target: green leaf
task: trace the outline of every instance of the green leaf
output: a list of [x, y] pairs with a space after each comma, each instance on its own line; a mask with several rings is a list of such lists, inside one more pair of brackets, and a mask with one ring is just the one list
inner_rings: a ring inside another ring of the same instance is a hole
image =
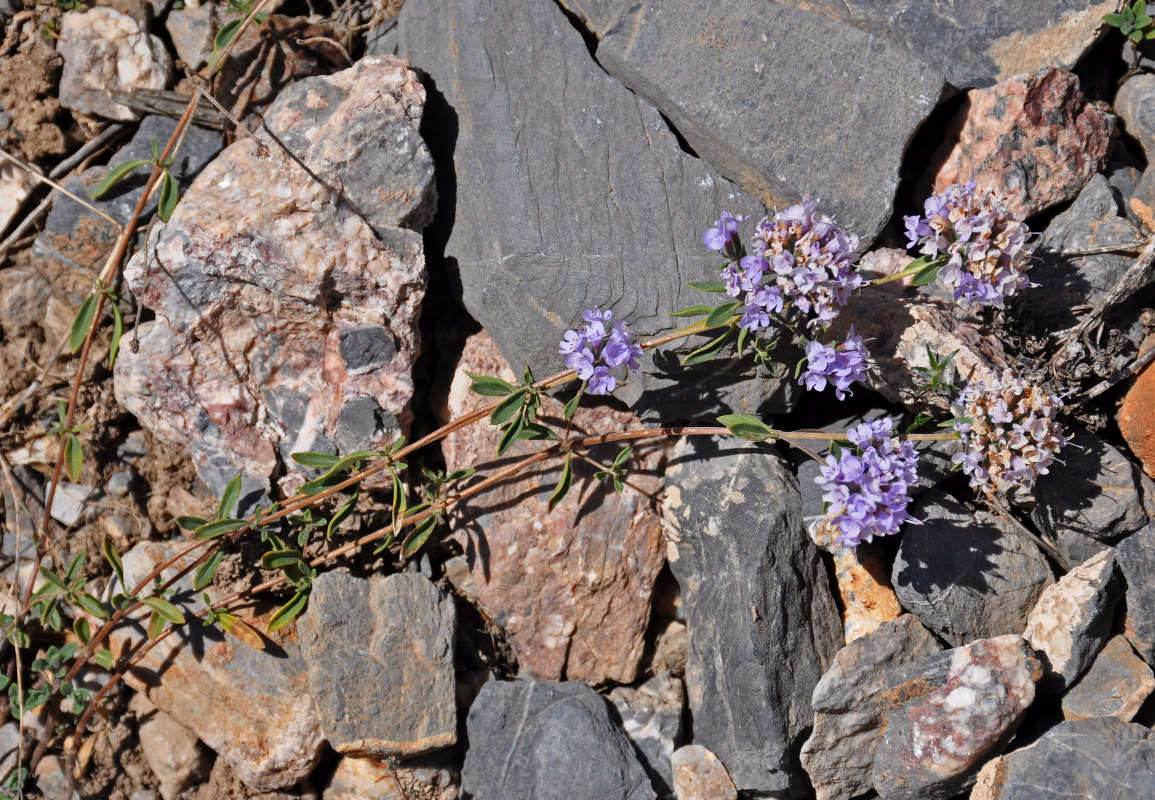
[[836, 460], [841, 458], [842, 448], [840, 444], [836, 440], [831, 440], [828, 448], [829, 452]]
[[273, 614], [266, 626], [266, 631], [272, 633], [288, 624], [301, 614], [307, 605], [308, 593], [299, 589], [288, 602]]
[[[349, 468], [356, 466], [359, 462], [370, 459], [385, 457], [383, 453], [376, 451], [360, 450], [362, 451], [356, 451], [338, 460], [329, 470], [328, 475], [333, 475], [344, 471]], [[347, 476], [342, 475], [342, 481]]]
[[222, 630], [255, 649], [262, 650], [266, 648], [265, 640], [253, 627], [233, 614], [222, 610], [217, 614]]
[[266, 553], [262, 558], [262, 566], [266, 569], [282, 569], [289, 566], [294, 566], [302, 562], [301, 551], [289, 549], [287, 550], [276, 550]]
[[100, 666], [107, 670], [111, 670], [115, 663], [115, 658], [112, 652], [107, 649], [100, 649], [94, 655], [93, 660]]
[[1131, 31], [1128, 35], [1131, 41], [1137, 43], [1141, 41], [1143, 37], [1143, 34], [1140, 30], [1136, 29]]
[[708, 292], [725, 292], [727, 287], [724, 283], [717, 281], [701, 281], [699, 282], [691, 282], [687, 284], [690, 288]]
[[115, 573], [121, 587], [127, 592], [127, 588], [125, 581], [122, 561], [111, 540], [105, 539], [102, 545], [102, 550], [103, 554]]
[[327, 470], [331, 468], [341, 460], [338, 456], [319, 452], [305, 451], [307, 452], [293, 453], [291, 457], [297, 463], [303, 466]]
[[761, 441], [778, 438], [778, 433], [755, 416], [743, 414], [729, 414], [717, 418], [718, 422], [727, 427], [733, 435], [739, 438], [751, 441]]
[[704, 324], [707, 329], [719, 327], [728, 323], [731, 317], [734, 316], [734, 310], [738, 308], [741, 302], [736, 301], [732, 301], [721, 305], [714, 309], [707, 318]]
[[208, 520], [199, 517], [191, 516], [178, 516], [175, 521], [179, 528], [192, 531], [208, 524]]
[[236, 475], [230, 480], [221, 496], [218, 508], [217, 520], [227, 518], [232, 512], [239, 498], [242, 484], [242, 479], [240, 475]]
[[249, 526], [249, 521], [240, 519], [222, 519], [198, 527], [195, 532], [199, 539], [210, 539], [235, 530]]
[[502, 456], [519, 438], [526, 425], [524, 412], [519, 414], [516, 420], [512, 421], [505, 427], [497, 449], [497, 455]]
[[712, 358], [721, 350], [730, 334], [732, 330], [727, 330], [721, 335], [701, 348], [692, 352], [682, 360], [682, 366], [690, 366], [702, 362], [707, 361]]
[[94, 318], [98, 295], [92, 293], [82, 303], [74, 319], [70, 330], [69, 341], [70, 352], [76, 353], [84, 343]]
[[149, 639], [153, 639], [159, 636], [164, 629], [165, 621], [162, 615], [158, 612], [154, 610], [151, 615], [147, 629], [147, 635]]
[[101, 601], [92, 595], [86, 593], [82, 593], [76, 596], [75, 601], [85, 612], [99, 619], [106, 620], [110, 619], [111, 613]]
[[475, 374], [462, 370], [473, 382], [470, 388], [474, 393], [484, 396], [503, 397], [516, 391], [516, 387], [497, 377]]
[[108, 172], [103, 180], [97, 185], [89, 195], [90, 199], [98, 199], [106, 193], [118, 182], [131, 172], [141, 166], [152, 163], [146, 159], [134, 159], [122, 163], [113, 168]]
[[670, 316], [679, 317], [686, 317], [705, 316], [711, 313], [715, 308], [707, 305], [695, 305], [682, 310], [670, 313]]
[[1139, 20], [1145, 17], [1146, 7], [1146, 0], [1136, 0], [1130, 7], [1130, 13], [1134, 16], [1137, 26], [1141, 26]]
[[224, 556], [223, 550], [218, 549], [198, 568], [195, 574], [193, 583], [194, 589], [199, 591], [211, 584], [220, 565]]
[[163, 172], [162, 183], [157, 212], [160, 219], [165, 222], [168, 222], [174, 210], [179, 198], [179, 191], [176, 180], [172, 176], [170, 172], [166, 168]]
[[1108, 24], [1115, 27], [1121, 27], [1124, 22], [1124, 18], [1122, 15], [1115, 13], [1111, 13], [1103, 16], [1103, 20]]
[[115, 364], [124, 330], [124, 321], [115, 297], [110, 297], [110, 301], [113, 317], [113, 331], [109, 351], [109, 368], [111, 369]]
[[47, 568], [40, 565], [39, 570], [40, 574], [50, 583], [61, 590], [67, 590], [67, 585], [63, 579]]
[[73, 433], [67, 433], [65, 439], [65, 446], [64, 459], [65, 469], [69, 480], [74, 483], [78, 482], [81, 476], [83, 467], [83, 447], [78, 437]]
[[633, 451], [633, 445], [627, 445], [618, 453], [611, 465], [614, 469], [620, 468], [631, 455]]
[[91, 629], [87, 619], [82, 617], [77, 617], [73, 623], [73, 631], [82, 644], [86, 646], [91, 638]]
[[140, 598], [140, 602], [147, 606], [162, 617], [164, 620], [174, 624], [183, 624], [185, 620], [184, 614], [174, 605], [158, 597], [147, 597]]
[[563, 420], [568, 421], [574, 417], [581, 398], [584, 393], [584, 385], [566, 404], [563, 411]]
[[326, 539], [330, 538], [340, 522], [344, 520], [351, 512], [356, 505], [359, 497], [359, 493], [355, 491], [349, 499], [337, 510], [329, 521], [326, 527]]
[[494, 425], [501, 425], [513, 417], [521, 407], [525, 398], [526, 390], [522, 389], [509, 396], [495, 407], [489, 418], [490, 423]]
[[931, 283], [935, 280], [945, 263], [936, 261], [929, 264], [913, 275], [911, 282], [911, 286], [917, 287]]
[[213, 50], [222, 50], [226, 47], [239, 31], [243, 20], [233, 20], [221, 28], [214, 39], [213, 46]]
[[436, 527], [436, 515], [431, 515], [420, 522], [403, 542], [402, 547], [402, 556], [406, 559], [417, 553], [426, 542]]
[[572, 464], [572, 454], [567, 454], [559, 479], [549, 499], [548, 506], [548, 511], [553, 511], [566, 495], [572, 486], [573, 475]]
[[337, 473], [330, 473], [302, 485], [297, 490], [299, 494], [308, 495], [315, 495], [340, 484], [345, 480], [347, 476]]

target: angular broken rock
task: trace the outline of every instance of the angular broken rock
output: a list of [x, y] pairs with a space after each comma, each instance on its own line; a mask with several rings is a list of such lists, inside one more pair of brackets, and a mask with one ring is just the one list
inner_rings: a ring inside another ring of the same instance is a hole
[[468, 713], [467, 738], [469, 743], [462, 774], [462, 795], [477, 800], [508, 800], [512, 798], [542, 798], [563, 796], [570, 800], [653, 800], [654, 794], [644, 770], [638, 761], [626, 736], [611, 721], [608, 704], [593, 689], [581, 682], [548, 683], [535, 681], [487, 682]]
[[799, 487], [790, 469], [778, 455], [748, 443], [729, 440], [684, 439], [675, 446], [666, 475], [666, 493], [662, 508], [664, 529], [670, 541], [670, 567], [680, 586], [690, 636], [686, 680], [695, 743], [707, 747], [721, 759], [739, 791], [782, 792], [801, 791], [808, 783], [797, 757], [798, 743], [812, 723], [811, 694], [841, 644], [841, 625], [819, 553], [803, 528]]
[[778, 0], [784, 4], [809, 9], [908, 49], [944, 73], [947, 80], [956, 87], [986, 86], [1017, 74], [1051, 66], [1070, 69], [1096, 41], [1106, 26], [1101, 16], [1119, 9], [1116, 0], [1052, 0], [1046, 3], [1010, 4], [995, 2], [978, 2], [965, 5], [911, 2], [907, 0], [876, 0], [850, 3], [843, 0]]
[[455, 606], [424, 575], [401, 573], [370, 581], [331, 570], [313, 581], [308, 611], [297, 624], [312, 694], [326, 739], [338, 753], [357, 756], [413, 756], [448, 747], [456, 742], [454, 647], [456, 617]]
[[[320, 757], [325, 742], [311, 697], [300, 647], [291, 626], [269, 635], [275, 647], [260, 651], [193, 620], [159, 643], [125, 675], [125, 683], [146, 696], [156, 707], [190, 729], [232, 767], [249, 788], [265, 791], [292, 785], [309, 775]], [[140, 543], [122, 557], [127, 584], [135, 586], [158, 565], [180, 549], [180, 543]], [[199, 593], [193, 591], [191, 572], [175, 584], [177, 592], [170, 600], [195, 612], [200, 605]], [[115, 653], [143, 641], [145, 620], [113, 634], [111, 647]], [[261, 616], [250, 619], [259, 628], [274, 609], [270, 608]], [[176, 567], [191, 563], [193, 556], [186, 556]]]
[[801, 749], [802, 764], [809, 775], [819, 800], [846, 800], [871, 789], [871, 767], [882, 731], [882, 713], [877, 699], [885, 688], [888, 673], [895, 667], [925, 658], [939, 651], [940, 647], [935, 638], [913, 615], [906, 614], [891, 622], [884, 622], [873, 631], [842, 648], [813, 691], [812, 702], [815, 713], [813, 731]]
[[911, 515], [924, 524], [904, 527], [902, 543], [894, 562], [892, 582], [901, 604], [926, 626], [953, 645], [1023, 631], [1028, 616], [1046, 587], [1053, 583], [1052, 571], [1039, 548], [1004, 521], [980, 510], [974, 514], [940, 490], [932, 489], [917, 498], [910, 508]]
[[116, 91], [130, 93], [136, 90], [164, 90], [172, 76], [173, 63], [163, 42], [159, 37], [150, 34], [146, 25], [130, 16], [112, 8], [100, 7], [82, 11], [69, 11], [61, 18], [59, 51], [65, 61], [60, 83], [59, 96], [61, 105], [71, 110], [123, 121], [135, 121], [139, 115], [130, 108], [114, 101], [109, 94]]
[[1084, 98], [1077, 76], [1064, 70], [1052, 68], [1015, 76], [987, 89], [972, 89], [952, 124], [952, 134], [933, 158], [929, 178], [938, 192], [953, 183], [974, 180], [981, 189], [990, 189], [1004, 197], [1011, 213], [1020, 220], [1061, 202], [1074, 198], [1105, 162], [1115, 118]]
[[1110, 638], [1095, 658], [1090, 667], [1063, 696], [1061, 703], [1064, 720], [1075, 720], [1107, 716], [1113, 716], [1125, 722], [1131, 721], [1145, 701], [1155, 690], [1155, 678], [1150, 667], [1136, 655], [1124, 636], [1117, 635]]
[[408, 759], [393, 768], [377, 759], [346, 757], [340, 759], [322, 795], [323, 800], [411, 800], [416, 797], [426, 800], [459, 800], [460, 776], [443, 754], [436, 755]]
[[944, 89], [943, 77], [922, 60], [889, 43], [807, 11], [754, 0], [727, 3], [725, 13], [696, 0], [671, 0], [634, 6], [602, 39], [595, 54], [607, 71], [658, 108], [698, 154], [768, 206], [780, 208], [808, 196], [822, 199], [821, 210], [868, 245], [891, 216], [904, 153], [913, 135], [934, 108]]
[[700, 745], [688, 745], [678, 749], [672, 756], [673, 784], [676, 800], [737, 800], [737, 791], [724, 766], [710, 750]]
[[1126, 603], [1125, 634], [1137, 653], [1150, 665], [1155, 666], [1155, 524], [1125, 539], [1117, 548], [1117, 561], [1126, 582]]
[[[717, 256], [703, 248], [700, 236], [723, 210], [760, 218], [764, 207], [701, 160], [684, 152], [658, 110], [609, 76], [592, 58], [582, 37], [553, 0], [428, 0], [403, 5], [399, 20], [399, 52], [432, 78], [430, 117], [431, 145], [446, 165], [445, 215], [453, 223], [443, 253], [459, 267], [464, 304], [519, 373], [526, 363], [542, 376], [561, 368], [556, 343], [587, 307], [612, 308], [642, 338], [683, 326], [669, 313], [709, 299], [686, 283], [717, 278]], [[747, 361], [729, 363], [720, 382], [717, 362], [684, 368], [666, 349], [643, 355], [640, 375], [618, 389], [615, 396], [646, 411], [681, 419], [699, 409], [730, 408], [752, 414], [789, 407], [800, 389], [784, 372], [775, 378]]]
[[342, 73], [300, 81], [284, 91], [267, 114], [263, 137], [274, 137], [289, 149], [291, 158], [274, 145], [266, 158], [249, 137], [232, 145], [204, 170], [180, 202], [168, 224], [154, 228], [145, 249], [125, 270], [130, 288], [157, 318], [138, 327], [139, 353], [123, 352], [116, 365], [116, 396], [154, 435], [190, 454], [200, 476], [218, 494], [238, 471], [247, 477], [246, 492], [269, 489], [269, 476], [283, 463], [282, 490], [291, 491], [305, 479], [290, 453], [308, 450], [340, 453], [381, 448], [407, 426], [413, 386], [410, 371], [420, 343], [417, 323], [426, 280], [421, 235], [398, 226], [426, 216], [433, 166], [418, 133], [425, 95], [414, 73], [400, 59], [367, 57]]
[[888, 689], [881, 696], [885, 728], [872, 769], [873, 788], [886, 800], [946, 800], [954, 797], [973, 781], [982, 763], [1009, 740], [1035, 696], [1035, 683], [1042, 670], [1019, 635], [1009, 635], [980, 640], [895, 670]]
[[836, 581], [842, 602], [843, 638], [848, 644], [876, 630], [884, 623], [898, 618], [904, 612], [892, 587], [887, 569], [879, 557], [867, 548], [853, 548], [839, 547], [833, 554]]
[[210, 771], [212, 760], [207, 750], [199, 746], [196, 734], [153, 706], [143, 694], [136, 693], [130, 702], [130, 710], [135, 712], [138, 722], [138, 736], [142, 753], [157, 779], [161, 796], [166, 800], [176, 800], [188, 789], [204, 780]]
[[1155, 796], [1155, 732], [1143, 725], [1126, 723], [1112, 716], [1061, 723], [1045, 733], [1036, 743], [990, 762], [984, 767], [970, 796], [970, 800], [1014, 800], [1052, 796], [1075, 798], [1149, 798]]
[[[665, 558], [660, 523], [651, 501], [662, 485], [656, 473], [664, 459], [664, 446], [637, 446], [630, 463], [630, 480], [622, 494], [593, 477], [594, 470], [581, 460], [574, 460], [572, 489], [551, 512], [548, 501], [560, 474], [560, 464], [548, 464], [506, 481], [459, 505], [452, 521], [471, 568], [480, 602], [491, 618], [506, 631], [521, 666], [535, 678], [632, 683], [644, 647], [654, 583]], [[458, 418], [492, 400], [470, 392], [467, 372], [515, 378], [485, 331], [468, 339], [449, 395], [449, 415]], [[502, 433], [484, 420], [446, 436], [443, 447], [448, 471], [473, 466], [488, 475]], [[574, 418], [574, 431], [592, 435], [641, 427], [635, 415], [604, 407], [580, 408]], [[560, 421], [564, 404], [546, 397], [541, 415]], [[594, 448], [594, 457], [608, 464], [619, 448]], [[509, 452], [525, 452], [520, 444]]]
[[684, 709], [684, 690], [680, 680], [668, 673], [656, 674], [638, 687], [619, 686], [609, 691], [608, 698], [614, 705], [621, 720], [623, 730], [633, 743], [651, 777], [651, 781], [660, 796], [665, 797], [675, 790], [675, 777], [671, 765], [671, 759], [681, 738]]
[[1122, 582], [1113, 553], [1105, 552], [1074, 568], [1043, 592], [1028, 618], [1023, 637], [1038, 651], [1043, 653], [1044, 675], [1039, 684], [1040, 690], [1062, 691], [1072, 684], [1090, 665], [1109, 635], [1115, 606], [1122, 593]]
[[1155, 75], [1143, 71], [1131, 76], [1118, 90], [1113, 105], [1126, 133], [1137, 141], [1149, 158], [1155, 154]]
[[1147, 476], [1155, 475], [1155, 370], [1148, 365], [1136, 377], [1127, 388], [1116, 415], [1116, 420], [1120, 432], [1130, 451], [1139, 462]]

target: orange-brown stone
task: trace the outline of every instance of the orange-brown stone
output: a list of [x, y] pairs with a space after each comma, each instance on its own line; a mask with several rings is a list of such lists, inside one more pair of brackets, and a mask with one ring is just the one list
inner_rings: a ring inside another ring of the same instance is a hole
[[1132, 453], [1140, 462], [1145, 473], [1149, 476], [1155, 477], [1155, 368], [1149, 365], [1141, 371], [1124, 396], [1116, 417], [1120, 431]]

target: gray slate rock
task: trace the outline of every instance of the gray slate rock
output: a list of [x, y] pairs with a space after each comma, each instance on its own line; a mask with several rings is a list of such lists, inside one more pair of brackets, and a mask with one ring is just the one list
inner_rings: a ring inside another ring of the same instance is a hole
[[1061, 330], [1074, 326], [1079, 320], [1070, 308], [1097, 302], [1116, 286], [1134, 262], [1134, 256], [1126, 253], [1108, 253], [1080, 256], [1066, 256], [1063, 251], [1077, 251], [1117, 245], [1132, 245], [1143, 240], [1143, 233], [1127, 219], [1119, 215], [1119, 207], [1106, 175], [1096, 173], [1068, 209], [1054, 218], [1045, 230], [1035, 255], [1041, 260], [1032, 266], [1030, 277], [1032, 281], [1046, 287], [1045, 291], [1030, 292], [1023, 295], [1018, 305], [1048, 330]]
[[1022, 632], [1028, 615], [1044, 589], [1054, 581], [1049, 565], [1038, 547], [1000, 520], [985, 512], [972, 513], [946, 494], [932, 488], [912, 504], [910, 514], [924, 524], [904, 526], [902, 543], [893, 565], [892, 584], [902, 606], [918, 617], [921, 622], [948, 642], [956, 646], [978, 639]]
[[943, 94], [944, 79], [924, 61], [887, 42], [808, 11], [754, 0], [727, 3], [725, 12], [696, 0], [666, 0], [635, 5], [600, 42], [596, 56], [606, 70], [659, 108], [696, 152], [770, 207], [780, 207], [808, 195], [820, 201], [820, 210], [869, 244], [889, 219], [907, 144]]
[[948, 800], [972, 783], [983, 762], [1008, 742], [1035, 696], [1034, 683], [1041, 673], [1041, 666], [1031, 655], [1025, 641], [1015, 634], [977, 641], [894, 670], [890, 677], [890, 688], [881, 697], [885, 727], [872, 768], [873, 787], [885, 800]]
[[815, 789], [818, 800], [847, 800], [871, 789], [871, 769], [882, 730], [882, 714], [877, 698], [885, 688], [888, 674], [895, 667], [925, 658], [939, 651], [940, 647], [935, 638], [913, 615], [906, 614], [891, 622], [884, 622], [873, 632], [853, 641], [838, 652], [832, 665], [815, 688], [811, 702], [815, 712], [813, 732], [802, 747], [801, 759]]
[[[541, 376], [561, 367], [556, 344], [586, 308], [600, 304], [642, 338], [682, 326], [670, 312], [711, 299], [685, 283], [717, 278], [718, 258], [703, 247], [700, 236], [723, 209], [760, 218], [764, 207], [698, 159], [685, 153], [657, 110], [609, 76], [592, 59], [579, 33], [552, 0], [495, 3], [485, 0], [407, 2], [400, 15], [399, 53], [428, 76], [429, 107], [425, 129], [435, 156], [448, 166], [439, 183], [443, 215], [450, 227], [444, 257], [459, 270], [465, 307], [490, 333], [510, 365], [530, 365]], [[720, 361], [684, 369], [667, 350], [642, 358], [642, 372], [614, 394], [629, 403], [681, 417], [726, 405], [752, 414], [786, 408], [799, 391], [795, 380], [773, 378], [747, 363]]]
[[1119, 4], [1109, 0], [1058, 0], [1046, 3], [1009, 4], [984, 0], [964, 0], [947, 4], [886, 0], [850, 3], [843, 0], [777, 0], [786, 4], [809, 9], [902, 46], [944, 72], [950, 83], [959, 88], [990, 85], [1009, 76], [1049, 66], [1072, 68], [1105, 28], [1101, 15], [1116, 11]]
[[686, 680], [695, 742], [712, 750], [725, 766], [739, 791], [788, 792], [806, 788], [807, 780], [798, 760], [798, 748], [813, 719], [810, 705], [811, 693], [841, 644], [841, 622], [828, 588], [828, 577], [817, 550], [802, 527], [800, 494], [794, 476], [781, 458], [758, 447], [735, 441], [684, 440], [675, 447], [667, 473], [667, 498], [663, 505], [663, 524], [674, 545], [668, 562], [680, 586], [690, 636]]
[[1116, 557], [1126, 583], [1126, 609], [1125, 630], [1128, 640], [1142, 658], [1150, 665], [1155, 666], [1155, 526], [1150, 526], [1128, 538], [1117, 547]]
[[[85, 270], [101, 266], [118, 232], [108, 222], [74, 200], [65, 196], [56, 196], [43, 231], [34, 244], [34, 254], [52, 258]], [[87, 199], [89, 194], [104, 178], [112, 167], [130, 160], [151, 158], [153, 138], [162, 151], [176, 126], [176, 119], [151, 114], [142, 120], [131, 140], [110, 159], [107, 166], [92, 167], [62, 184], [72, 192]], [[220, 132], [190, 126], [170, 170], [182, 195], [199, 172], [222, 148], [222, 140]], [[146, 183], [151, 168], [145, 166], [136, 170], [121, 180], [100, 198], [89, 202], [122, 224], [127, 223]], [[156, 210], [158, 193], [153, 193], [141, 218], [147, 220]]]
[[1030, 746], [1013, 752], [986, 765], [970, 800], [1031, 800], [1069, 798], [1149, 798], [1155, 796], [1155, 732], [1142, 725], [1122, 722], [1112, 716], [1061, 723]]
[[508, 800], [512, 798], [541, 798], [564, 797], [568, 800], [651, 800], [656, 797], [627, 737], [611, 721], [607, 702], [583, 682], [551, 683], [532, 681], [486, 683], [469, 711], [467, 722], [468, 748], [462, 773], [462, 796], [477, 800]]
[[1143, 71], [1131, 76], [1118, 91], [1114, 103], [1115, 111], [1125, 127], [1125, 131], [1139, 143], [1148, 157], [1155, 152], [1155, 75]]
[[1150, 667], [1136, 655], [1124, 636], [1117, 635], [1112, 637], [1098, 654], [1088, 670], [1062, 697], [1061, 706], [1064, 719], [1073, 720], [1107, 716], [1113, 716], [1125, 722], [1131, 721], [1145, 701], [1155, 689], [1155, 678]]
[[342, 754], [362, 756], [412, 756], [443, 748], [456, 743], [454, 648], [456, 620], [455, 605], [421, 574], [400, 573], [369, 581], [331, 570], [314, 581], [308, 609], [298, 626], [308, 671], [309, 685], [329, 745]]

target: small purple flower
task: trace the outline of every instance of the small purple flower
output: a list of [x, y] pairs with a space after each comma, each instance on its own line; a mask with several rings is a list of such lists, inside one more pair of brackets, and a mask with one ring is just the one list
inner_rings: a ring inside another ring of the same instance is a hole
[[590, 394], [607, 394], [613, 392], [617, 385], [617, 377], [610, 371], [624, 368], [629, 373], [636, 374], [640, 366], [638, 360], [643, 352], [641, 347], [633, 343], [632, 335], [624, 321], [617, 322], [607, 331], [606, 326], [612, 317], [612, 310], [601, 311], [598, 306], [583, 312], [583, 318], [586, 323], [580, 330], [568, 330], [564, 333], [558, 352], [566, 355], [566, 366], [575, 371], [579, 379], [587, 381]]
[[807, 342], [805, 349], [807, 369], [799, 378], [799, 383], [804, 384], [809, 391], [823, 391], [828, 382], [834, 386], [836, 397], [840, 400], [845, 399], [853, 382], [864, 380], [867, 367], [867, 353], [860, 336], [855, 336], [852, 327], [848, 337], [835, 348], [816, 341]]
[[923, 217], [913, 216], [904, 218], [909, 248], [921, 245], [920, 253], [931, 258], [945, 257], [948, 263], [939, 271], [938, 280], [953, 290], [955, 300], [974, 306], [1003, 306], [1004, 300], [1018, 290], [1032, 286], [1025, 273], [1030, 267], [1031, 252], [1026, 243], [1030, 232], [1027, 226], [1012, 217], [1004, 202], [992, 192], [978, 193], [976, 184], [972, 181], [964, 184], [955, 184], [925, 200]]
[[875, 536], [896, 534], [903, 523], [911, 519], [907, 510], [910, 501], [909, 492], [917, 479], [918, 454], [911, 443], [893, 435], [893, 423], [887, 417], [861, 424], [847, 431], [847, 437], [859, 452], [843, 449], [838, 458], [828, 455], [816, 482], [824, 491], [827, 518], [839, 533], [839, 544], [853, 548]]
[[748, 217], [743, 216], [735, 216], [724, 210], [719, 219], [702, 236], [703, 243], [709, 250], [724, 252], [731, 257], [736, 256], [740, 248], [739, 227]]

